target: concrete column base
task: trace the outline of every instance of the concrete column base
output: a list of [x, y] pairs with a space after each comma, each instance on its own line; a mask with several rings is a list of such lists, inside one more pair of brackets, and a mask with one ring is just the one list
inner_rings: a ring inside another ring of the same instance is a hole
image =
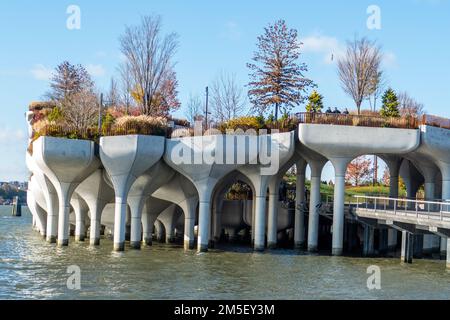
[[294, 248], [297, 249], [301, 250], [305, 248], [306, 242], [304, 241], [300, 241], [302, 242], [297, 242], [294, 244]]
[[125, 249], [125, 242], [120, 242], [122, 243], [114, 243], [114, 251], [121, 252], [119, 251], [124, 251]]
[[268, 242], [267, 247], [269, 249], [276, 249], [277, 247], [277, 243], [275, 242]]
[[57, 245], [60, 247], [64, 247], [69, 245], [69, 240], [67, 239], [62, 239], [64, 240], [59, 240], [57, 241]]
[[143, 243], [144, 246], [152, 246], [152, 238], [144, 238]]
[[254, 247], [254, 251], [257, 252], [264, 252], [265, 250], [265, 246], [255, 245]]
[[187, 250], [191, 250], [195, 249], [195, 245], [193, 240], [189, 241], [187, 240], [185, 241], [184, 242], [184, 249]]
[[75, 242], [84, 242], [85, 240], [85, 236], [83, 235], [78, 235], [80, 236], [75, 236]]
[[130, 247], [131, 249], [140, 250], [141, 248], [141, 241], [131, 241], [130, 243]]
[[315, 253], [319, 252], [318, 251], [318, 247], [316, 246], [314, 246], [308, 245], [308, 252]]
[[209, 251], [208, 250], [208, 245], [206, 244], [199, 244], [197, 250], [200, 253]]
[[171, 237], [167, 237], [165, 241], [167, 245], [168, 244], [173, 244], [175, 241], [175, 237], [173, 236], [169, 236]]
[[388, 246], [387, 250], [389, 251], [387, 252], [396, 252], [397, 248], [397, 246], [395, 245], [390, 245], [392, 246]]
[[90, 239], [90, 245], [93, 246], [99, 246], [100, 244], [100, 238], [93, 238], [95, 239]]
[[335, 256], [342, 256], [343, 254], [343, 248], [332, 248], [332, 255]]
[[46, 239], [47, 242], [53, 244], [55, 244], [57, 241], [57, 237], [55, 236], [47, 236]]

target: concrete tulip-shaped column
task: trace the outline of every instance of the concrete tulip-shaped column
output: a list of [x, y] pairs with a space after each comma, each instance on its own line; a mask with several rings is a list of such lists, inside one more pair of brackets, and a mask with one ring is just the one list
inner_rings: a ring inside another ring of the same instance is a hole
[[95, 155], [93, 141], [64, 139], [51, 137], [41, 137], [33, 143], [33, 156], [37, 165], [44, 173], [52, 183], [55, 188], [58, 195], [59, 206], [58, 221], [58, 246], [67, 246], [69, 242], [69, 224], [70, 202], [73, 193], [77, 186], [93, 172], [97, 169], [100, 163]]
[[[56, 243], [58, 231], [58, 196], [55, 189], [53, 185], [37, 165], [34, 159], [31, 155], [27, 153], [26, 160], [27, 165], [31, 172], [33, 172], [33, 179], [35, 179], [35, 183], [42, 192], [45, 199], [45, 206], [40, 206], [44, 209], [45, 208], [47, 214], [46, 237], [46, 241], [50, 243]], [[35, 194], [35, 199], [39, 199], [36, 196]]]
[[351, 162], [352, 158], [331, 158], [330, 160], [332, 163], [335, 170], [335, 180], [334, 191], [333, 212], [332, 255], [342, 255], [343, 251], [343, 242], [344, 220], [345, 186], [345, 176], [348, 164]]
[[185, 177], [177, 172], [169, 182], [161, 187], [152, 194], [152, 197], [176, 204], [183, 210], [185, 222], [184, 225], [184, 246], [185, 250], [194, 249], [194, 230], [196, 218], [196, 210], [198, 203], [198, 199], [197, 192], [194, 185]]
[[306, 232], [305, 223], [305, 179], [307, 163], [302, 157], [296, 163], [296, 195], [295, 214], [294, 237], [294, 244], [295, 248], [300, 249], [305, 248], [305, 236]]
[[175, 239], [174, 229], [175, 229], [176, 224], [180, 217], [180, 212], [175, 204], [172, 204], [162, 212], [160, 214], [157, 219], [164, 225], [166, 241], [166, 244], [174, 243]]
[[91, 246], [96, 246], [100, 244], [101, 215], [105, 206], [109, 203], [114, 201], [114, 192], [112, 188], [105, 180], [106, 171], [102, 169], [97, 169], [77, 187], [76, 192], [86, 203], [89, 209], [90, 217], [90, 224], [89, 241]]
[[[400, 175], [405, 183], [406, 189], [406, 194], [407, 198], [415, 200], [417, 192], [419, 188], [424, 182], [424, 178], [420, 172], [412, 162], [408, 159], [404, 159], [400, 168]], [[409, 201], [407, 205], [409, 210], [414, 210], [414, 203]]]
[[[293, 131], [288, 133], [276, 133], [269, 135], [263, 135], [258, 137], [258, 164], [252, 165], [247, 165], [238, 169], [242, 173], [250, 180], [254, 188], [254, 219], [251, 226], [254, 226], [254, 251], [263, 251], [265, 248], [266, 224], [267, 220], [266, 213], [266, 199], [269, 181], [275, 175], [277, 175], [281, 167], [294, 155], [295, 145], [295, 136]], [[273, 235], [274, 225], [276, 229], [276, 222], [277, 217], [273, 214], [271, 221], [271, 229]], [[269, 149], [272, 158], [269, 165], [265, 163], [265, 157], [268, 153]], [[276, 208], [272, 207], [274, 213], [275, 213]], [[274, 205], [276, 201], [273, 201]]]
[[170, 206], [170, 202], [166, 201], [156, 198], [150, 196], [147, 199], [143, 209], [142, 219], [143, 233], [143, 244], [146, 246], [151, 246], [152, 244], [153, 229], [159, 215]]
[[380, 156], [386, 164], [389, 170], [389, 197], [392, 198], [398, 198], [399, 196], [399, 173], [403, 158], [393, 155], [380, 155]]
[[[335, 184], [333, 214], [333, 232], [332, 255], [341, 255], [343, 251], [344, 206], [345, 192], [345, 175], [347, 166], [350, 161], [355, 158], [362, 155], [381, 154], [393, 154], [402, 155], [416, 150], [419, 145], [420, 139], [420, 134], [418, 130], [386, 128], [375, 128], [351, 126], [312, 124], [299, 124], [299, 137], [302, 144], [329, 159], [333, 164], [335, 171]], [[326, 131], [327, 135], [322, 134]]]
[[131, 218], [130, 244], [131, 248], [140, 249], [142, 236], [142, 211], [147, 197], [160, 187], [169, 181], [175, 173], [171, 168], [161, 161], [159, 161], [143, 174], [135, 181], [130, 190], [128, 196], [128, 204], [130, 208]]
[[165, 236], [165, 228], [163, 224], [160, 220], [156, 220], [154, 225], [155, 231], [155, 233], [157, 241], [161, 243], [165, 241], [164, 234]]
[[214, 197], [213, 206], [213, 234], [212, 236], [214, 244], [218, 243], [220, 239], [222, 227], [222, 211], [224, 200], [225, 194], [228, 190], [220, 190], [222, 191], [216, 193]]
[[[450, 130], [428, 126], [421, 126], [420, 130], [421, 132], [421, 144], [418, 150], [421, 154], [424, 154], [433, 160], [434, 164], [436, 164], [440, 171], [442, 179], [442, 200], [450, 200]], [[450, 238], [446, 238], [441, 234], [442, 239], [441, 242], [441, 251], [442, 253], [447, 246], [446, 256], [447, 254], [447, 267], [450, 267], [450, 250], [448, 250], [450, 246]], [[449, 211], [450, 205], [443, 210]]]
[[75, 191], [70, 202], [70, 203], [74, 211], [76, 220], [75, 221], [75, 242], [84, 242], [86, 234], [86, 226], [85, 222], [88, 215], [89, 208], [85, 201]]
[[168, 140], [166, 151], [164, 158], [165, 162], [175, 170], [190, 180], [197, 190], [199, 201], [198, 252], [204, 252], [208, 250], [211, 221], [211, 205], [212, 193], [218, 181], [240, 166], [236, 160], [243, 155], [245, 162], [246, 150], [246, 137], [239, 136], [239, 139], [244, 139], [244, 145], [239, 145], [237, 136], [232, 135], [228, 136], [219, 134], [215, 135], [198, 136], [175, 139]]
[[[379, 155], [385, 162], [389, 170], [389, 197], [394, 199], [399, 198], [399, 173], [403, 158], [393, 155]], [[387, 251], [395, 251], [397, 246], [398, 231], [392, 228], [388, 228], [388, 246]], [[394, 200], [389, 203], [390, 206], [394, 206]]]
[[125, 230], [127, 207], [127, 200], [129, 191], [135, 181], [143, 174], [160, 160], [164, 152], [165, 138], [157, 136], [131, 135], [126, 136], [104, 137], [100, 138], [100, 156], [103, 164], [113, 184], [115, 193], [115, 211], [114, 234], [114, 251], [123, 251], [125, 247]]
[[256, 165], [249, 165], [241, 168], [238, 170], [242, 173], [250, 180], [254, 188], [253, 199], [253, 206], [254, 218], [252, 218], [252, 231], [254, 231], [253, 239], [254, 251], [264, 251], [265, 247], [266, 223], [266, 199], [268, 184], [270, 176], [266, 175], [261, 175], [260, 167]]
[[47, 215], [44, 209], [42, 209], [46, 207], [46, 203], [44, 195], [42, 191], [38, 185], [34, 176], [33, 176], [29, 183], [27, 195], [27, 204], [36, 221], [36, 226], [41, 235], [45, 239], [46, 237]]
[[309, 165], [311, 173], [310, 188], [309, 210], [308, 229], [308, 237], [307, 248], [309, 252], [318, 252], [319, 226], [321, 203], [321, 195], [320, 190], [322, 170], [328, 160], [321, 155], [303, 145], [301, 145], [296, 148], [296, 152], [303, 158], [306, 160]]
[[277, 247], [278, 231], [278, 224], [279, 188], [280, 184], [284, 176], [289, 169], [296, 163], [298, 156], [293, 152], [291, 153], [293, 154], [292, 158], [282, 165], [277, 174], [270, 177], [268, 184], [269, 193], [268, 216], [267, 239], [267, 244], [269, 249], [273, 249]]

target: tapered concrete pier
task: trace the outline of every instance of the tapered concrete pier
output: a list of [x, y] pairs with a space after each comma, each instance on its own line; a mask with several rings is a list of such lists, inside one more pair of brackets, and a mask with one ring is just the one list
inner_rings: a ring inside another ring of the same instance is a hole
[[135, 181], [160, 160], [164, 152], [165, 137], [153, 136], [132, 135], [130, 136], [102, 137], [100, 140], [100, 158], [114, 186], [115, 198], [114, 248], [115, 251], [123, 251], [125, 247], [125, 229], [127, 206], [127, 200], [130, 189]]

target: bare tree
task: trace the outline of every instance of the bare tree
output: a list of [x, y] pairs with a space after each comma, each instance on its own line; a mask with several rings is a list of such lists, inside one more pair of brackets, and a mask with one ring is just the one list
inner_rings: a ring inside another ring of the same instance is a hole
[[202, 101], [198, 95], [193, 96], [195, 95], [190, 94], [188, 102], [186, 106], [185, 114], [187, 118], [188, 121], [193, 125], [197, 117], [202, 114], [202, 105], [203, 107]]
[[70, 96], [69, 100], [62, 110], [64, 118], [66, 124], [73, 128], [78, 130], [87, 128], [91, 126], [96, 124], [97, 119], [98, 115], [98, 101], [96, 95], [89, 91], [85, 90], [84, 91], [76, 93]]
[[143, 16], [140, 25], [126, 27], [124, 35], [120, 37], [120, 41], [121, 51], [125, 57], [127, 66], [131, 72], [134, 87], [139, 93], [140, 99], [139, 104], [144, 114], [151, 115], [158, 113], [155, 109], [154, 101], [157, 94], [167, 77], [167, 73], [173, 70], [173, 66], [172, 59], [178, 46], [177, 34], [173, 33], [163, 36], [161, 30], [161, 18], [158, 16]]
[[127, 115], [130, 108], [133, 104], [132, 92], [133, 88], [133, 80], [130, 65], [127, 63], [125, 63], [120, 65], [118, 69], [119, 71], [121, 81], [120, 82], [120, 99], [122, 104], [125, 108], [125, 111]]
[[228, 74], [223, 72], [213, 81], [211, 93], [211, 105], [213, 112], [213, 117], [216, 121], [223, 122], [235, 118], [243, 113], [245, 106], [245, 99], [243, 91], [243, 88], [238, 85], [234, 74]]
[[382, 58], [381, 49], [375, 43], [370, 41], [366, 38], [361, 38], [348, 43], [345, 57], [338, 60], [338, 72], [342, 87], [347, 94], [351, 96], [355, 103], [359, 114], [363, 100], [367, 98], [373, 91], [373, 79], [376, 79], [379, 72]]
[[108, 105], [112, 106], [112, 107], [116, 108], [120, 106], [120, 97], [118, 87], [118, 85], [114, 78], [111, 78], [110, 87], [107, 97]]
[[385, 88], [387, 84], [383, 71], [379, 71], [374, 74], [372, 80], [371, 78], [370, 83], [369, 90], [367, 100], [369, 101], [370, 107], [372, 111], [376, 112], [377, 106], [377, 102], [382, 95]]
[[425, 113], [423, 104], [419, 103], [406, 92], [400, 92], [397, 96], [399, 103], [399, 111], [401, 116], [417, 116], [417, 117], [422, 115]]

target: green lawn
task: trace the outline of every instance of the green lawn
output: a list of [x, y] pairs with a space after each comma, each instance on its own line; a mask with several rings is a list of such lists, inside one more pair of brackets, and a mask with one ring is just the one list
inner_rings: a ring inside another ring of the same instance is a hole
[[[389, 187], [385, 186], [372, 186], [358, 186], [357, 187], [351, 186], [347, 186], [345, 194], [346, 194], [345, 202], [354, 202], [355, 200], [353, 196], [357, 195], [378, 196], [389, 196]], [[326, 201], [327, 195], [332, 200], [334, 192], [334, 187], [324, 183], [322, 183], [320, 188], [322, 196], [322, 201]], [[295, 186], [295, 176], [289, 176], [285, 178], [288, 184]], [[406, 190], [400, 190], [399, 196], [402, 197], [406, 196]], [[310, 181], [306, 180], [306, 188], [310, 191]]]

